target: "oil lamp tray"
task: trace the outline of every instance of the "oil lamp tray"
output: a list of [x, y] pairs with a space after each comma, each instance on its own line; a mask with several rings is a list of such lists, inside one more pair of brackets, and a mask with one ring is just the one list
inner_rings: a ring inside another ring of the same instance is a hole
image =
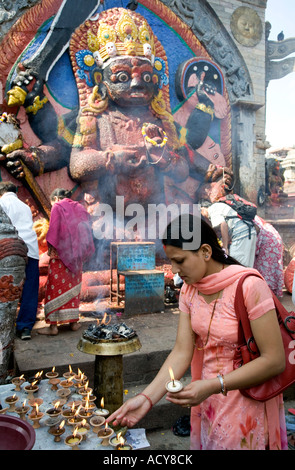
[[94, 342], [88, 340], [83, 337], [79, 340], [77, 347], [82, 352], [95, 355], [109, 356], [122, 355], [126, 354], [131, 353], [141, 348], [141, 344], [137, 335], [135, 335], [129, 339], [121, 338], [111, 339], [109, 340], [101, 339]]

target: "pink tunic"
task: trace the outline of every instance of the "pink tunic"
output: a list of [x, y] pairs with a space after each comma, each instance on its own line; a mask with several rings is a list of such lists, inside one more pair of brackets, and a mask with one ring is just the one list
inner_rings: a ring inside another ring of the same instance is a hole
[[[227, 397], [221, 394], [213, 395], [191, 410], [191, 449], [216, 450], [263, 450], [267, 447], [272, 450], [279, 449], [287, 449], [287, 441], [283, 401], [281, 395], [264, 403], [244, 397], [238, 390], [228, 392]], [[223, 289], [221, 297], [217, 301], [214, 316], [211, 325], [208, 343], [202, 351], [196, 349], [192, 363], [192, 380], [215, 378], [219, 374], [225, 375], [233, 370], [233, 359], [238, 337], [238, 325], [234, 309], [234, 297], [238, 279], [249, 268], [233, 265], [225, 268], [220, 273], [205, 277], [200, 283], [193, 286], [184, 285], [181, 291], [179, 306], [180, 310], [191, 315], [192, 328], [197, 335], [196, 347], [202, 347], [206, 341], [211, 315], [215, 300], [208, 304], [204, 298], [198, 294], [198, 288], [203, 293], [209, 294]], [[275, 307], [269, 288], [265, 282], [255, 277], [250, 277], [245, 280], [244, 287], [244, 294], [245, 302], [251, 321], [257, 318]]]

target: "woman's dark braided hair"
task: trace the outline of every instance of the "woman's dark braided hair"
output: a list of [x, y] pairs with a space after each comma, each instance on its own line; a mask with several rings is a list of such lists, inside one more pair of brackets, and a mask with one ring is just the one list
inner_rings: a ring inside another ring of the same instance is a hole
[[[212, 250], [212, 259], [226, 265], [230, 265], [235, 264], [240, 265], [240, 263], [234, 258], [226, 254], [225, 250], [221, 247], [216, 233], [214, 229], [201, 217], [196, 216], [192, 214], [183, 214], [178, 217], [169, 223], [162, 239], [162, 242], [164, 246], [168, 245], [184, 249], [185, 244], [192, 243], [194, 238], [194, 231], [198, 230], [200, 229], [200, 225], [195, 224], [201, 224], [200, 237], [201, 235], [200, 246], [196, 249], [192, 249], [193, 252], [197, 252], [202, 244], [207, 244], [211, 246]], [[187, 224], [185, 233], [189, 232], [191, 234], [191, 238], [184, 238], [183, 235], [184, 231], [183, 228], [183, 224]], [[175, 232], [175, 227], [177, 228]]]
[[67, 190], [62, 188], [56, 188], [50, 195], [50, 201], [54, 200], [55, 197], [59, 198], [57, 199], [71, 198], [72, 194], [72, 192], [71, 190]]

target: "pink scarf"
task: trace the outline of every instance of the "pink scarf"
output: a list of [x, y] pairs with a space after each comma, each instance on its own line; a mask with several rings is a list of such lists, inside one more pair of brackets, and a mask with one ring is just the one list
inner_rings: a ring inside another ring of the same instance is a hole
[[200, 292], [205, 295], [213, 294], [222, 290], [226, 287], [232, 284], [241, 277], [244, 273], [252, 272], [261, 276], [257, 270], [255, 269], [238, 265], [225, 265], [223, 270], [218, 273], [212, 274], [205, 277], [197, 283], [192, 285]]
[[48, 243], [56, 249], [59, 256], [62, 261], [69, 270], [75, 273], [79, 271], [82, 267], [83, 262], [90, 258], [95, 251], [94, 246], [89, 214], [80, 203], [67, 198], [65, 198], [53, 205], [50, 218], [50, 224], [46, 239]]

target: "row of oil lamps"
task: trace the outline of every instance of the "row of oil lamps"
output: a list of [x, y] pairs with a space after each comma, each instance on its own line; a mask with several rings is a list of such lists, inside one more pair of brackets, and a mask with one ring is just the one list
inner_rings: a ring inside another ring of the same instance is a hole
[[[58, 378], [59, 374], [53, 369], [45, 374], [51, 386], [51, 390], [56, 391], [58, 399], [53, 402], [53, 407], [48, 409], [45, 413], [48, 417], [49, 433], [54, 436], [54, 442], [61, 442], [61, 437], [65, 432], [65, 424], [72, 426], [72, 433], [65, 438], [64, 442], [74, 450], [77, 450], [80, 443], [87, 438], [87, 434], [91, 429], [101, 441], [101, 446], [108, 446], [110, 445], [118, 450], [132, 450], [132, 446], [126, 442], [121, 433], [115, 434], [114, 430], [107, 425], [106, 418], [109, 414], [108, 410], [104, 408], [104, 399], [101, 400], [101, 408], [97, 408], [94, 402], [96, 398], [92, 393], [93, 389], [89, 388], [87, 377], [78, 369], [77, 375], [73, 372], [71, 366], [69, 366], [69, 371], [63, 374], [63, 378]], [[25, 400], [22, 406], [16, 406], [19, 397], [15, 394], [4, 399], [7, 407], [0, 410], [0, 414], [4, 414], [6, 411], [17, 413], [21, 419], [26, 420], [26, 416], [30, 410], [31, 406], [31, 411], [28, 417], [33, 423], [33, 428], [37, 430], [40, 426], [40, 421], [45, 414], [38, 409], [43, 402], [43, 398], [34, 398], [34, 394], [40, 389], [38, 385], [42, 379], [43, 371], [37, 373], [23, 388], [28, 395], [28, 406]], [[25, 381], [24, 375], [19, 377], [13, 378], [11, 382], [15, 385], [15, 392], [20, 391]], [[82, 400], [78, 401], [67, 402], [67, 398], [71, 393], [70, 387], [75, 387]], [[62, 408], [67, 403], [68, 408], [64, 409]]]

